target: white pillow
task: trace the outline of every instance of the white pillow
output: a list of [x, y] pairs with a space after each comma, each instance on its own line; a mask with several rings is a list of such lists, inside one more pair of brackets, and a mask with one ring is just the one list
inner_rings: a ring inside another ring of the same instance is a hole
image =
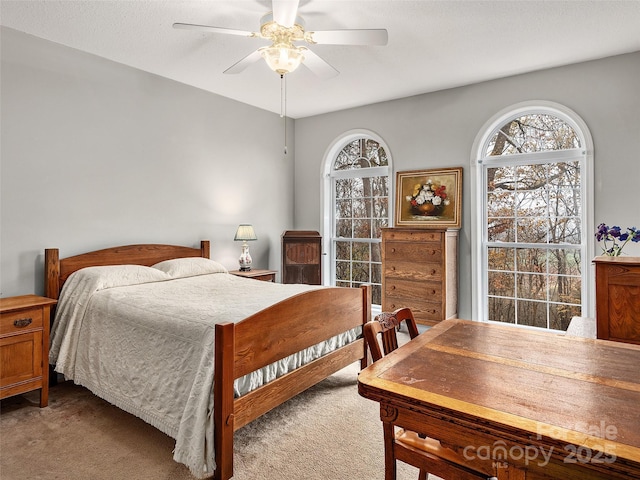
[[178, 278], [217, 273], [228, 273], [228, 271], [224, 266], [217, 262], [203, 257], [188, 257], [182, 258], [167, 260], [151, 266], [166, 273], [173, 278]]
[[64, 288], [69, 288], [84, 289], [92, 291], [96, 291], [112, 287], [125, 286], [170, 280], [170, 276], [163, 272], [146, 266], [125, 264], [125, 265], [102, 266], [86, 267], [79, 270], [70, 275], [65, 283]]

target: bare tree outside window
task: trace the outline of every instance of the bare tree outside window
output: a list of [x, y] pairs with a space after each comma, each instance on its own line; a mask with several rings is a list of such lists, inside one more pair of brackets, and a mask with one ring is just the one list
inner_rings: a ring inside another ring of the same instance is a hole
[[[582, 169], [579, 151], [581, 147], [578, 135], [566, 122], [552, 115], [530, 114], [509, 121], [502, 126], [488, 144], [483, 162], [486, 224], [483, 246], [486, 270], [488, 320], [560, 330], [566, 330], [572, 317], [580, 315], [582, 310], [582, 258], [585, 249], [582, 243], [583, 213], [583, 200], [581, 196]], [[548, 155], [559, 151], [567, 153], [560, 155]]]
[[369, 138], [360, 138], [347, 143], [335, 158], [331, 174], [334, 200], [333, 223], [334, 232], [332, 241], [335, 281], [336, 286], [357, 287], [364, 283], [372, 283], [372, 304], [381, 305], [381, 255], [380, 248], [381, 228], [388, 226], [389, 211], [388, 206], [389, 186], [387, 153], [379, 143]]

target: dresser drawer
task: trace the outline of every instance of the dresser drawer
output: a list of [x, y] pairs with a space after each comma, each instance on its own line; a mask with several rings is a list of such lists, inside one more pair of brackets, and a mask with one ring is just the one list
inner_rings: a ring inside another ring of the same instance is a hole
[[415, 230], [389, 229], [382, 232], [385, 240], [390, 242], [397, 241], [414, 243], [421, 242], [419, 243], [428, 242], [442, 242], [443, 231], [431, 231], [423, 230], [421, 231]]
[[386, 277], [384, 284], [384, 294], [388, 296], [400, 297], [408, 299], [423, 300], [433, 302], [442, 302], [442, 287], [440, 282], [415, 282], [413, 281]]
[[417, 263], [441, 263], [443, 256], [442, 247], [440, 243], [436, 242], [415, 243], [399, 242], [389, 242], [385, 244], [385, 258], [387, 262], [404, 261], [409, 261]]
[[443, 267], [442, 263], [418, 264], [411, 262], [385, 262], [383, 269], [383, 275], [386, 282], [392, 282], [396, 280], [407, 280], [423, 282], [442, 282]]
[[17, 334], [35, 330], [39, 330], [43, 328], [43, 308], [33, 308], [0, 314], [0, 335]]
[[399, 296], [387, 296], [384, 301], [382, 307], [384, 311], [392, 311], [399, 308], [410, 307], [415, 319], [419, 323], [435, 324], [443, 319], [442, 307], [442, 303], [434, 303], [424, 300]]

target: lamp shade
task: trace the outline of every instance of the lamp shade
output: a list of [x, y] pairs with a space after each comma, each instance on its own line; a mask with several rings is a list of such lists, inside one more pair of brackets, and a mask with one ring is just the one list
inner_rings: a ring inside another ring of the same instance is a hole
[[251, 224], [240, 224], [236, 232], [234, 239], [236, 241], [253, 241], [258, 239]]

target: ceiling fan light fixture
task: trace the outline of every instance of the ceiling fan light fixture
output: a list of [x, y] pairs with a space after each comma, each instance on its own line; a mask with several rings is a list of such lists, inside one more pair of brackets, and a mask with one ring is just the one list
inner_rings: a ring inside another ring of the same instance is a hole
[[295, 71], [304, 60], [305, 47], [297, 47], [291, 44], [283, 43], [279, 44], [274, 44], [268, 47], [264, 47], [259, 50], [269, 67], [275, 72], [281, 75], [284, 75]]

